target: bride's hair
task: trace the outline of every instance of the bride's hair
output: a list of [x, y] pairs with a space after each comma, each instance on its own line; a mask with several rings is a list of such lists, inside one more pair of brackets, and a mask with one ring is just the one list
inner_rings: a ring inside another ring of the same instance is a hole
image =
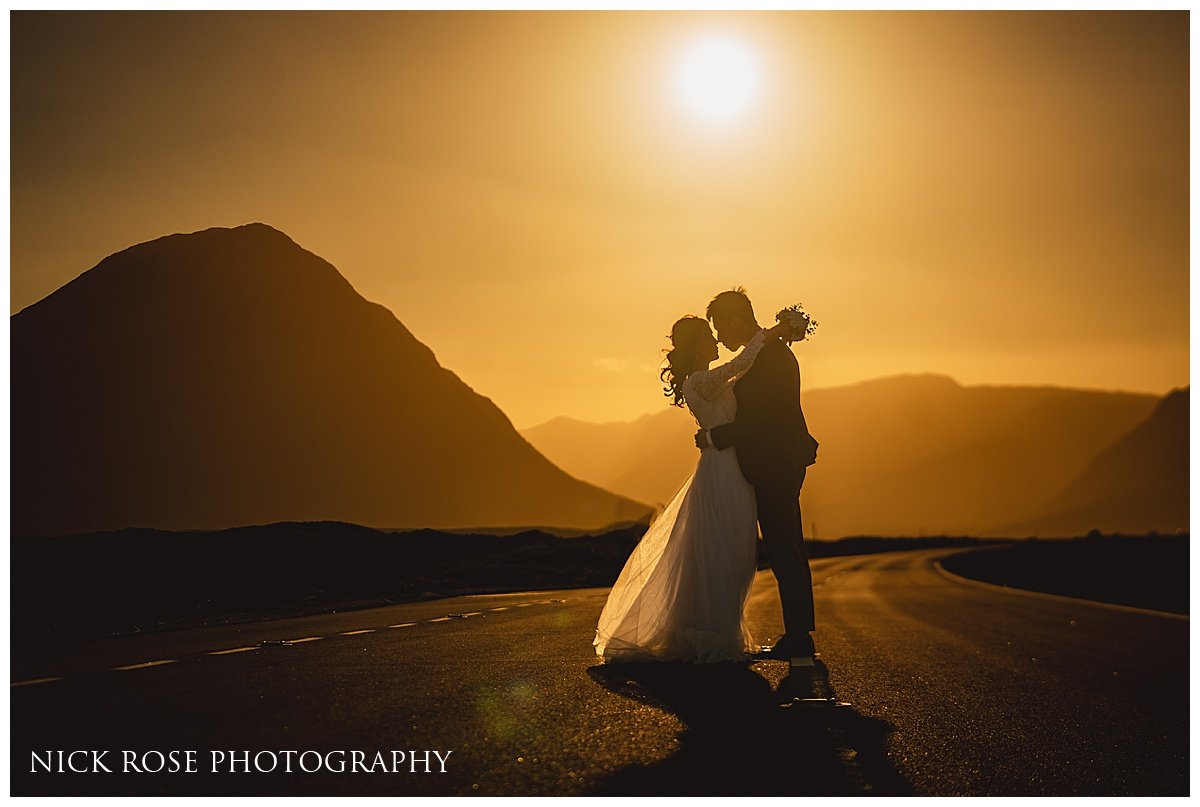
[[711, 335], [711, 329], [707, 320], [688, 314], [675, 322], [669, 337], [672, 343], [672, 349], [665, 354], [668, 366], [660, 372], [660, 379], [666, 384], [663, 395], [673, 398], [672, 405], [682, 407], [684, 403], [682, 385], [687, 376], [698, 368], [696, 356], [699, 339], [705, 334]]

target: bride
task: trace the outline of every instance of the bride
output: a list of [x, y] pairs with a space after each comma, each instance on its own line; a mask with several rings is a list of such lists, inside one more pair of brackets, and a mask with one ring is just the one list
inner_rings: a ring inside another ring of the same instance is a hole
[[[594, 643], [596, 653], [607, 661], [665, 660], [698, 662], [743, 661], [758, 650], [744, 619], [745, 604], [756, 567], [757, 518], [755, 493], [742, 474], [734, 451], [704, 448], [694, 471], [640, 540], [613, 586], [599, 620]], [[662, 376], [675, 406], [687, 406], [703, 430], [735, 420], [734, 382], [749, 370], [766, 340], [784, 336], [790, 328], [785, 323], [758, 332], [734, 359], [710, 369], [709, 364], [718, 357], [717, 342], [706, 319], [687, 315], [675, 323], [671, 333], [672, 349]]]

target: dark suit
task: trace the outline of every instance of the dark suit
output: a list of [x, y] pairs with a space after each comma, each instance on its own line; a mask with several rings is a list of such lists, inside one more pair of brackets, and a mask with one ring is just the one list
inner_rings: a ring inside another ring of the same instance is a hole
[[738, 408], [735, 421], [712, 429], [708, 436], [717, 449], [734, 448], [743, 476], [755, 488], [759, 525], [768, 556], [779, 587], [786, 631], [794, 636], [814, 630], [812, 583], [803, 537], [799, 498], [807, 467], [815, 462], [818, 443], [810, 436], [800, 403], [800, 376], [798, 364], [790, 349], [773, 337], [763, 346], [750, 370], [733, 386]]

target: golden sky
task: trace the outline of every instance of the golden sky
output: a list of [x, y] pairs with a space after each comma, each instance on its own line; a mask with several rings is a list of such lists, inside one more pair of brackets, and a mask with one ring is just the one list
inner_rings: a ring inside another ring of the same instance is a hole
[[[796, 347], [806, 386], [819, 388], [905, 372], [942, 372], [968, 384], [1049, 384], [1158, 392], [1189, 383], [1189, 64], [1187, 12], [554, 12], [393, 12], [12, 12], [11, 312], [34, 303], [114, 251], [166, 234], [262, 220], [333, 263], [366, 298], [386, 306], [451, 369], [524, 428], [561, 414], [594, 421], [629, 419], [665, 406], [657, 374], [671, 323], [732, 285], [746, 286], [764, 323], [778, 307], [801, 301], [821, 324], [813, 341]], [[740, 114], [714, 123], [685, 105], [676, 74], [691, 46], [716, 37], [736, 44], [758, 73], [757, 92]]]

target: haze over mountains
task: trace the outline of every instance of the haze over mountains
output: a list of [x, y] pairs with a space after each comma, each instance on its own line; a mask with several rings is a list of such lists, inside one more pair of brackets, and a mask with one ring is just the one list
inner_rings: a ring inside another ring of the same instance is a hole
[[[1188, 528], [1188, 391], [1178, 391], [1165, 399], [1142, 394], [1035, 387], [965, 387], [941, 376], [899, 376], [843, 387], [805, 391], [803, 404], [810, 428], [821, 444], [817, 463], [809, 469], [802, 501], [807, 536], [959, 534], [990, 535], [1079, 535], [1095, 528], [1105, 531], [1166, 532]], [[522, 431], [532, 444], [570, 473], [627, 496], [662, 504], [670, 498], [693, 468], [698, 455], [691, 442], [696, 425], [685, 411], [665, 406], [663, 411], [629, 423], [589, 424], [562, 418]]]
[[[363, 299], [334, 267], [263, 223], [169, 236], [125, 249], [12, 318], [12, 528], [16, 534], [62, 534], [142, 526], [166, 529], [212, 529], [284, 521], [344, 521], [383, 528], [557, 527], [590, 531], [646, 517], [649, 505], [668, 501], [695, 465], [694, 423], [686, 411], [669, 407], [628, 423], [588, 424], [561, 417], [518, 434], [504, 413], [445, 368], [386, 308]], [[869, 534], [1071, 535], [1090, 531], [1167, 532], [1188, 528], [1188, 389], [1166, 396], [1037, 387], [963, 387], [945, 376], [901, 376], [805, 393], [805, 414], [822, 447], [804, 488], [805, 533], [821, 538]]]
[[12, 529], [19, 534], [61, 534], [139, 526], [173, 529], [210, 529], [287, 520], [338, 520], [379, 527], [454, 527], [540, 525], [595, 529], [645, 516], [647, 507], [568, 476], [527, 443], [498, 408], [461, 381], [386, 308], [363, 299], [334, 267], [264, 223], [162, 237], [116, 253], [42, 300], [12, 316]]

